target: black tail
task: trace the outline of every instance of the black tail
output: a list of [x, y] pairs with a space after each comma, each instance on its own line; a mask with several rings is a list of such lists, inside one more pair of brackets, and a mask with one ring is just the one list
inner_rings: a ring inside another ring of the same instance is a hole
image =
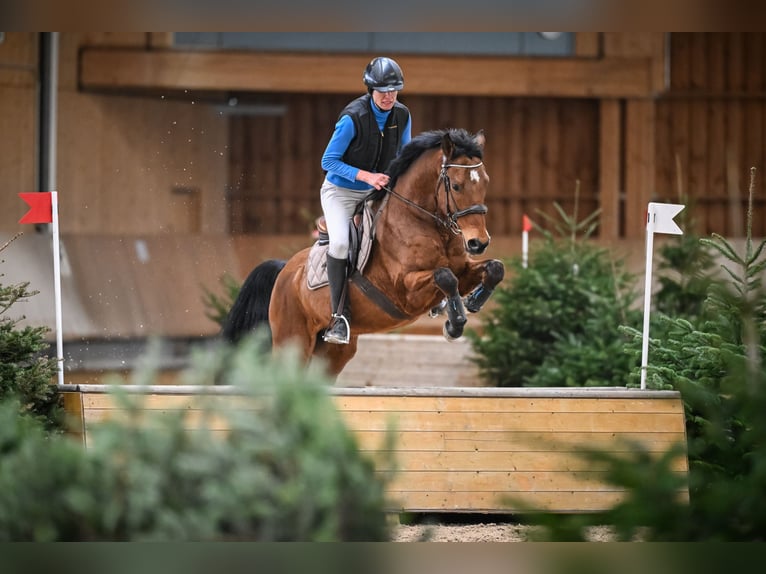
[[268, 328], [268, 315], [271, 296], [277, 276], [285, 266], [286, 262], [281, 260], [267, 260], [254, 268], [244, 282], [236, 299], [223, 325], [222, 334], [225, 340], [234, 343], [257, 328], [262, 327]]

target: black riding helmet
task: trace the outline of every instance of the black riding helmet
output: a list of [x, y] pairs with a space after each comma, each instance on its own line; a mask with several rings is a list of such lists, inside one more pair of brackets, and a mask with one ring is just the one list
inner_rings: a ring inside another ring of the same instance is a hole
[[367, 66], [364, 72], [363, 79], [364, 83], [368, 88], [368, 90], [376, 90], [381, 92], [398, 91], [402, 89], [404, 84], [403, 75], [400, 67], [393, 59], [386, 57], [375, 57]]

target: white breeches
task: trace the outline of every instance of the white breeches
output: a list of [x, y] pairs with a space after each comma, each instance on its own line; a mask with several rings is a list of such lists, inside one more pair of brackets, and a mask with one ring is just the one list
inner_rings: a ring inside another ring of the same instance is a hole
[[364, 199], [368, 192], [362, 192], [338, 186], [325, 179], [321, 188], [320, 194], [322, 207], [326, 222], [329, 239], [328, 254], [337, 259], [344, 259], [348, 256], [349, 248], [349, 223], [352, 218], [357, 205]]

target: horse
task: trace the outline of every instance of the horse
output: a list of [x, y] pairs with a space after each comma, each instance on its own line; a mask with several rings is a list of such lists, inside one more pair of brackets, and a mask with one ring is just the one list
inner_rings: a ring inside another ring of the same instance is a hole
[[345, 295], [350, 298], [350, 339], [347, 345], [329, 344], [321, 338], [329, 323], [331, 306], [328, 286], [310, 290], [307, 279], [310, 246], [286, 260], [267, 260], [255, 267], [245, 280], [223, 325], [222, 336], [233, 344], [250, 331], [270, 327], [271, 347], [275, 350], [287, 344], [297, 345], [307, 363], [313, 357], [322, 357], [328, 374], [336, 377], [356, 353], [359, 335], [390, 331], [412, 323], [425, 314], [447, 315], [442, 334], [450, 341], [462, 336], [469, 312], [474, 313], [480, 310], [504, 276], [504, 264], [498, 259], [478, 259], [490, 244], [490, 235], [487, 229], [485, 200], [489, 179], [483, 159], [485, 140], [483, 131], [472, 134], [463, 129], [452, 128], [424, 132], [413, 137], [401, 150], [388, 169], [389, 185], [374, 191], [365, 200], [374, 215], [374, 235], [363, 274], [349, 269], [350, 280]]

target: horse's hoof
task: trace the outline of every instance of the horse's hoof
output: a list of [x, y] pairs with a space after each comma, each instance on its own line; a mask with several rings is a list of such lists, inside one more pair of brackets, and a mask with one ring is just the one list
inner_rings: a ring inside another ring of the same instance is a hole
[[456, 340], [462, 336], [462, 329], [454, 329], [450, 322], [451, 321], [446, 321], [443, 326], [443, 336], [447, 341], [452, 342]]

